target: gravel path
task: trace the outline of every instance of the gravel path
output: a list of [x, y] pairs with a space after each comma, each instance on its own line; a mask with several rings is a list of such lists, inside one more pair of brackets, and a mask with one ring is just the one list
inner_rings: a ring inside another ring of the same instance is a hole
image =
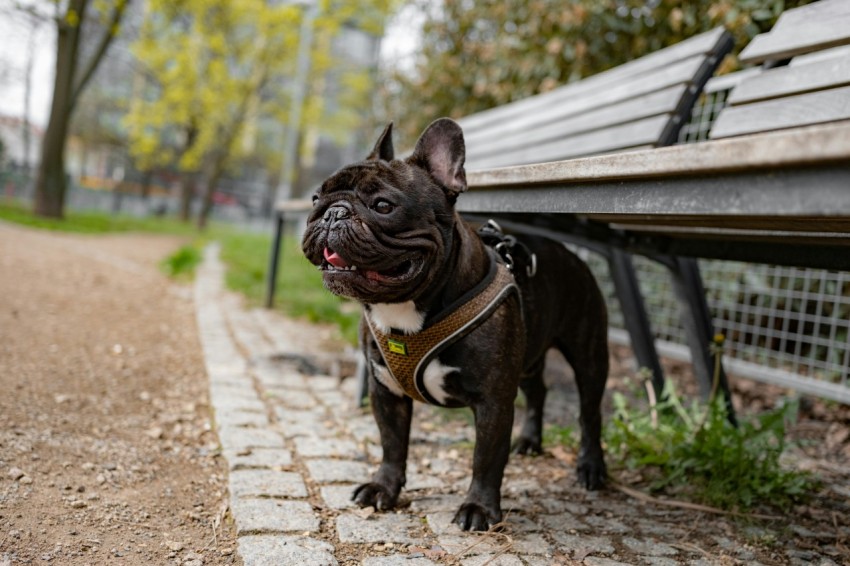
[[[827, 480], [814, 502], [772, 522], [745, 522], [634, 499], [612, 489], [589, 494], [575, 485], [574, 455], [557, 447], [540, 457], [511, 457], [503, 490], [508, 527], [504, 534], [463, 534], [450, 521], [467, 488], [473, 439], [467, 413], [416, 405], [407, 485], [398, 512], [376, 513], [351, 507], [350, 491], [376, 468], [380, 455], [377, 431], [369, 411], [354, 407], [354, 381], [337, 377], [351, 374], [350, 356], [331, 329], [290, 320], [263, 310], [245, 309], [238, 298], [222, 290], [223, 269], [211, 247], [192, 287], [175, 285], [159, 273], [155, 264], [181, 243], [177, 239], [138, 235], [85, 237], [46, 233], [0, 224], [0, 393], [0, 483], [0, 566], [29, 563], [82, 564], [177, 564], [429, 566], [434, 564], [525, 566], [564, 564], [615, 566], [619, 564], [850, 564], [850, 488], [845, 415], [836, 420], [808, 420], [799, 429], [824, 447], [794, 457]], [[569, 424], [575, 420], [575, 391], [570, 385], [557, 387], [547, 401], [554, 416]], [[764, 387], [737, 394], [747, 403], [764, 400]], [[614, 359], [614, 380], [628, 373], [628, 361]], [[833, 416], [838, 409], [816, 404], [814, 408]]]
[[[579, 563], [591, 566], [705, 564], [842, 564], [850, 561], [850, 504], [834, 500], [847, 493], [845, 484], [825, 486], [820, 508], [799, 508], [795, 515], [767, 523], [737, 522], [723, 517], [636, 500], [612, 489], [590, 493], [576, 486], [574, 455], [558, 448], [541, 457], [512, 457], [505, 474], [503, 509], [508, 510], [506, 533], [485, 535], [464, 533], [450, 522], [468, 486], [473, 432], [462, 412], [440, 411], [417, 403], [407, 483], [398, 511], [380, 513], [352, 508], [351, 491], [376, 469], [380, 454], [377, 429], [369, 412], [354, 406], [355, 380], [332, 377], [327, 353], [341, 351], [317, 327], [278, 317], [260, 309], [247, 311], [221, 290], [222, 268], [212, 247], [197, 278], [195, 289], [199, 323], [220, 439], [230, 467], [231, 506], [237, 529], [239, 552], [246, 565], [298, 564], [303, 565], [428, 566], [440, 564], [526, 566]], [[555, 391], [549, 402], [560, 407], [572, 392]], [[303, 363], [304, 356], [315, 361], [313, 370]]]
[[0, 223], [0, 564], [51, 563], [64, 564], [237, 564], [234, 526], [221, 520], [227, 509], [227, 471], [211, 426], [208, 387], [196, 328], [190, 287], [173, 285], [158, 271], [157, 263], [181, 243], [176, 238], [141, 235], [81, 236], [38, 231]]

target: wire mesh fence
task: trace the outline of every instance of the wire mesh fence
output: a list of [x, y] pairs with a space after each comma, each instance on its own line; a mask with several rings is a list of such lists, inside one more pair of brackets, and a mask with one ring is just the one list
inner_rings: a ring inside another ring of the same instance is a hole
[[[850, 273], [725, 261], [700, 260], [700, 266], [716, 330], [726, 336], [727, 367], [735, 374], [850, 404]], [[660, 352], [669, 356], [688, 359], [689, 355], [669, 272], [658, 263], [639, 256], [633, 260]], [[680, 132], [679, 143], [691, 143], [707, 139], [712, 122], [724, 105], [730, 91], [743, 75], [739, 74], [720, 77], [709, 82], [689, 121]], [[580, 254], [585, 258], [598, 278], [608, 301], [613, 340], [627, 341], [623, 319], [605, 259], [581, 249]]]

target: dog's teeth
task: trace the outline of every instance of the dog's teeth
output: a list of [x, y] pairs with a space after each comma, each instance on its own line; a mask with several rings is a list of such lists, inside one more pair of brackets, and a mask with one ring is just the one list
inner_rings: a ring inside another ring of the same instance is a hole
[[356, 271], [357, 269], [357, 267], [353, 265], [350, 268], [351, 271]]

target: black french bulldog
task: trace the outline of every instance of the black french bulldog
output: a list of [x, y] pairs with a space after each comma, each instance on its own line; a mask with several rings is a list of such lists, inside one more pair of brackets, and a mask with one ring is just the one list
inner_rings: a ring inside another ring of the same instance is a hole
[[[500, 490], [509, 453], [517, 387], [521, 388], [527, 399], [527, 415], [514, 451], [540, 454], [545, 388], [542, 378], [546, 352], [551, 346], [560, 350], [574, 370], [580, 396], [581, 447], [578, 462], [578, 480], [589, 490], [601, 488], [607, 475], [600, 442], [601, 422], [600, 406], [608, 373], [607, 314], [603, 297], [588, 267], [560, 243], [540, 237], [522, 236], [518, 240], [536, 256], [539, 267], [535, 275], [520, 269], [506, 278], [497, 258], [453, 208], [457, 197], [466, 190], [464, 138], [460, 126], [446, 117], [433, 122], [420, 137], [410, 158], [395, 160], [389, 124], [366, 160], [344, 167], [324, 182], [316, 194], [302, 244], [306, 257], [323, 271], [324, 284], [332, 293], [357, 300], [364, 305], [361, 335], [368, 368], [371, 404], [380, 432], [384, 458], [372, 481], [358, 487], [352, 498], [361, 506], [387, 510], [395, 506], [405, 479], [413, 398], [449, 407], [471, 406], [475, 417], [476, 439], [471, 487], [454, 520], [465, 530], [486, 530], [501, 521]], [[451, 338], [439, 343], [423, 358], [408, 363], [421, 337], [446, 324]], [[459, 321], [449, 313], [491, 299], [481, 288], [495, 289], [496, 296], [484, 308]], [[501, 287], [490, 281], [503, 280]]]

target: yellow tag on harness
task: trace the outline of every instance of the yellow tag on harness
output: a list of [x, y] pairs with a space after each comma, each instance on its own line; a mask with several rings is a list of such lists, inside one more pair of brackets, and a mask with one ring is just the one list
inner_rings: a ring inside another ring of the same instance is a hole
[[408, 355], [407, 346], [405, 343], [396, 340], [388, 339], [387, 341], [388, 349], [390, 352], [402, 355]]

